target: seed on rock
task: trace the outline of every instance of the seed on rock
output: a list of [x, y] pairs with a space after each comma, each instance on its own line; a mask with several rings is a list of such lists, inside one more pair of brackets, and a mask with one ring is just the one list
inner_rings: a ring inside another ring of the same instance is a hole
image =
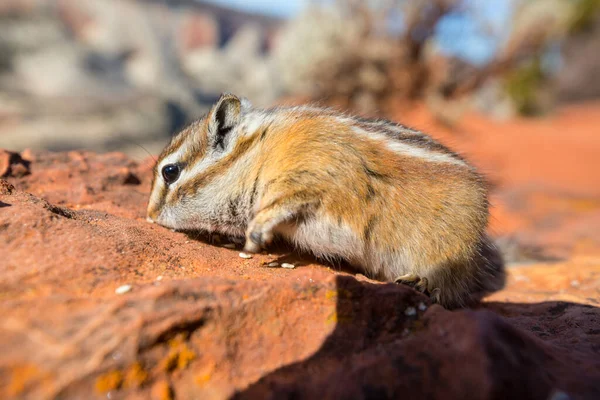
[[224, 244], [223, 247], [226, 248], [231, 249], [235, 249], [236, 245], [233, 243], [226, 243], [228, 244]]
[[277, 262], [271, 262], [266, 265], [269, 267], [278, 267], [279, 265], [279, 263]]
[[253, 257], [251, 256], [253, 255], [249, 254], [243, 252], [241, 252], [239, 253], [239, 257], [240, 257], [244, 259], [249, 259]]
[[132, 286], [128, 284], [124, 285], [123, 285], [117, 288], [115, 291], [116, 294], [124, 294], [128, 292], [132, 289]]
[[407, 307], [404, 313], [405, 313], [406, 316], [414, 316], [418, 313], [417, 312], [415, 308], [416, 307]]
[[295, 267], [295, 265], [294, 264], [286, 263], [282, 263], [281, 266], [283, 268], [290, 269], [294, 269]]

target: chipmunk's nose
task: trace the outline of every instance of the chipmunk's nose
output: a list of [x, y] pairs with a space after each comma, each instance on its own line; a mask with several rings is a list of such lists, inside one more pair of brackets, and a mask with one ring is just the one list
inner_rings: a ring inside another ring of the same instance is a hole
[[147, 210], [147, 216], [146, 220], [151, 223], [155, 223], [157, 220], [159, 216], [159, 210], [155, 209], [157, 208], [150, 204]]

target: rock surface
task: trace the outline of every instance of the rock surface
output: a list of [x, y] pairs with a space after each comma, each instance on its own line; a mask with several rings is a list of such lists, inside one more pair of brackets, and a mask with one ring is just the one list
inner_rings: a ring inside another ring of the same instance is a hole
[[[543, 162], [526, 171], [543, 187], [543, 178], [557, 186], [547, 191], [531, 190], [515, 176], [519, 167], [511, 164], [495, 170], [499, 177], [493, 223], [516, 249], [506, 288], [488, 298], [479, 309], [450, 312], [430, 303], [425, 296], [406, 287], [375, 282], [338, 266], [324, 266], [309, 257], [281, 250], [244, 259], [224, 238], [179, 233], [145, 222], [145, 206], [150, 186], [153, 159], [136, 162], [119, 153], [98, 154], [76, 151], [67, 153], [29, 152], [18, 156], [0, 152], [0, 164], [6, 170], [18, 160], [27, 161], [27, 174], [5, 174], [0, 186], [0, 398], [31, 399], [69, 398], [152, 399], [294, 398], [571, 399], [600, 399], [600, 248], [593, 230], [597, 213], [594, 190], [543, 172]], [[482, 145], [463, 149], [484, 169], [494, 157], [476, 157], [491, 149]], [[289, 269], [267, 266], [272, 261], [292, 263], [297, 268]], [[568, 186], [571, 192], [561, 196], [559, 188]], [[540, 252], [524, 252], [542, 245]], [[562, 152], [572, 151], [563, 143]]]
[[6, 177], [10, 176], [15, 177], [21, 177], [26, 175], [30, 173], [29, 168], [29, 160], [23, 159], [19, 153], [12, 152], [4, 150], [0, 150], [0, 177]]

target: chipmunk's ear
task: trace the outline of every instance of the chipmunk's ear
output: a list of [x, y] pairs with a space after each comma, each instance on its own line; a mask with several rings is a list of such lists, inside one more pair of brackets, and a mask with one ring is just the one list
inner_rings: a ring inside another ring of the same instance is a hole
[[242, 110], [250, 106], [247, 100], [228, 93], [223, 93], [209, 114], [209, 130], [212, 137], [212, 142], [214, 146], [223, 150], [225, 149], [229, 134], [234, 127], [240, 123]]

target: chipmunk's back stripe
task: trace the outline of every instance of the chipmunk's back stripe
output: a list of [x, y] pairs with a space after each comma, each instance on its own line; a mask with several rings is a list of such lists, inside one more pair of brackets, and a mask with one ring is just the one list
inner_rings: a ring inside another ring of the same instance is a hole
[[423, 149], [429, 149], [434, 151], [440, 153], [446, 154], [454, 158], [459, 161], [465, 162], [465, 160], [458, 154], [449, 149], [443, 145], [439, 143], [427, 136], [421, 135], [414, 135], [412, 136], [406, 135], [399, 138], [398, 140], [413, 146], [419, 147]]
[[357, 123], [361, 126], [368, 130], [373, 129], [377, 131], [385, 129], [398, 135], [417, 135], [426, 136], [425, 134], [417, 130], [404, 125], [399, 124], [394, 122], [382, 119], [378, 120], [371, 119], [359, 117], [353, 117], [354, 123]]
[[429, 162], [446, 163], [464, 166], [469, 166], [461, 159], [455, 158], [449, 154], [432, 151], [430, 149], [426, 149], [398, 141], [388, 141], [387, 144], [388, 148], [398, 153], [411, 157], [422, 159]]
[[413, 129], [387, 121], [382, 121], [370, 120], [362, 118], [356, 118], [354, 124], [357, 132], [375, 138], [379, 138], [386, 141], [388, 148], [398, 153], [412, 157], [423, 159], [430, 162], [438, 162], [469, 166], [462, 157], [423, 133]]

